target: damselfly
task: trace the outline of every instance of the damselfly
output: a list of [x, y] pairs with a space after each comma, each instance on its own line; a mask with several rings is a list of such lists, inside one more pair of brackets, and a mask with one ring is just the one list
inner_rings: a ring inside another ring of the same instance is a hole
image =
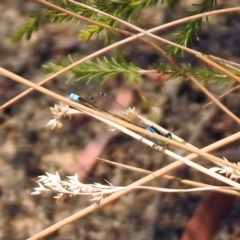
[[[123, 106], [117, 102], [112, 98], [106, 94], [101, 92], [99, 94], [96, 98], [90, 97], [88, 101], [82, 98], [78, 95], [74, 93], [69, 93], [69, 98], [74, 101], [82, 103], [89, 106], [89, 105], [106, 112], [111, 114], [112, 115], [120, 118], [134, 124], [135, 125], [145, 129], [149, 131], [150, 132], [161, 135], [167, 138], [172, 139], [172, 134], [168, 132], [166, 134], [160, 131], [154, 127], [148, 125], [141, 120], [138, 116], [136, 111], [132, 109]], [[157, 144], [162, 146], [166, 143], [158, 139]]]

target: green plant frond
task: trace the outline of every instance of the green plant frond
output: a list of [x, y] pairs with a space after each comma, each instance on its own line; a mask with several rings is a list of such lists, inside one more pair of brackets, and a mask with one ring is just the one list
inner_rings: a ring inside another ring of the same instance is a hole
[[[66, 9], [77, 14], [81, 16], [83, 16], [90, 19], [98, 21], [96, 20], [101, 17], [101, 14], [98, 13], [89, 9], [83, 7], [78, 5], [73, 4], [68, 2]], [[90, 5], [92, 6], [92, 2]]]
[[[71, 68], [71, 72], [75, 75], [70, 79], [68, 81], [72, 80], [79, 81], [87, 79], [87, 83], [91, 82], [95, 78], [101, 77], [103, 79], [102, 82], [103, 83], [113, 76], [119, 75], [123, 75], [127, 79], [130, 84], [138, 79], [141, 74], [141, 69], [133, 64], [129, 63], [123, 61], [119, 62], [114, 58], [108, 59], [104, 57], [103, 59], [98, 59], [94, 62], [88, 61], [78, 66]], [[73, 57], [69, 55], [69, 62], [61, 61], [59, 65], [51, 63], [44, 66], [52, 74], [59, 71], [68, 66], [76, 61]]]
[[182, 73], [181, 73], [177, 67], [172, 66], [165, 64], [161, 63], [161, 64], [155, 66], [158, 71], [164, 74], [168, 74], [172, 76], [171, 77], [170, 79], [172, 79], [176, 78], [180, 76], [183, 76], [185, 78], [187, 77]]
[[[202, 81], [205, 82], [216, 83], [214, 82], [221, 83], [228, 81], [232, 81], [232, 79], [227, 76], [228, 75], [223, 74], [217, 70], [213, 69], [209, 70], [208, 68], [205, 68], [201, 69], [197, 69], [195, 70], [191, 69], [192, 73], [191, 74]], [[238, 76], [240, 76], [240, 74], [235, 74]]]
[[93, 2], [93, 6], [100, 10], [119, 18], [123, 19], [127, 21], [130, 21], [132, 15], [135, 10], [137, 9], [138, 11], [144, 8], [150, 7], [156, 5], [158, 1], [156, 0], [141, 0], [137, 1], [131, 0], [133, 1], [125, 0], [118, 0], [120, 1], [110, 0], [106, 5], [106, 1], [102, 1], [96, 0]]
[[174, 0], [162, 0], [161, 4], [162, 4], [166, 3], [168, 7], [172, 7], [174, 3]]
[[[232, 81], [234, 83], [233, 79], [226, 75], [216, 69], [212, 68], [211, 69], [207, 67], [199, 68], [192, 68], [191, 64], [188, 64], [187, 71], [193, 76], [201, 81], [211, 83], [220, 83]], [[232, 70], [232, 71], [235, 75], [240, 76], [240, 73]]]
[[88, 41], [93, 36], [99, 36], [100, 33], [104, 35], [104, 39], [107, 45], [112, 39], [113, 34], [112, 31], [97, 25], [88, 25], [87, 28], [87, 30], [80, 30], [78, 37], [79, 40], [83, 40]]
[[67, 21], [72, 22], [75, 18], [68, 15], [64, 13], [58, 12], [54, 10], [48, 10], [48, 12], [45, 17], [47, 19], [48, 19], [49, 22], [56, 22], [60, 23], [65, 22]]
[[[158, 0], [146, 0], [148, 1], [144, 0], [139, 0], [141, 1], [137, 1], [138, 3], [137, 7], [144, 8], [151, 7], [155, 6], [158, 2]], [[133, 0], [132, 4], [136, 3], [134, 1]]]
[[109, 14], [122, 19], [129, 20], [131, 15], [135, 8], [136, 7], [131, 6], [131, 1], [108, 1], [108, 3], [107, 5], [105, 1], [99, 1], [97, 0], [93, 2], [93, 6], [98, 9]]
[[[107, 45], [110, 41], [111, 41], [114, 33], [112, 33], [112, 31], [106, 28], [96, 25], [88, 25], [86, 26], [87, 30], [81, 30], [78, 36], [79, 41], [80, 40], [84, 40], [87, 41], [93, 36], [99, 36], [99, 34], [104, 34], [104, 39]], [[101, 23], [103, 23], [110, 26], [114, 26], [116, 22], [110, 19], [101, 19], [101, 21], [105, 20], [106, 21]]]
[[[96, 20], [98, 17], [98, 13], [94, 12], [90, 10], [77, 5], [75, 5], [69, 2], [65, 1], [61, 1], [62, 4], [61, 5], [55, 3], [56, 1], [52, 1], [52, 3], [54, 3], [57, 5], [62, 7], [69, 11], [79, 15], [79, 16], [83, 16], [90, 19]], [[76, 19], [75, 17], [68, 15], [64, 13], [49, 9], [45, 17], [51, 22], [59, 22], [72, 21]], [[80, 21], [79, 18], [78, 20]]]
[[[198, 36], [198, 32], [201, 28], [202, 20], [202, 18], [198, 18], [185, 26], [186, 27], [181, 28], [176, 34], [173, 35], [177, 36], [176, 41], [176, 43], [185, 47], [188, 47], [195, 34], [195, 39], [199, 40]], [[216, 0], [202, 0], [202, 2], [198, 4], [192, 4], [192, 6], [200, 8], [199, 9], [194, 11], [190, 11], [189, 14], [190, 16], [210, 11], [212, 10], [214, 5], [216, 6], [217, 2]], [[184, 51], [176, 47], [168, 46], [170, 49], [167, 54], [171, 55], [175, 55], [179, 53], [180, 51], [183, 56]], [[208, 18], [206, 18], [207, 20], [208, 22]]]
[[193, 11], [189, 12], [190, 15], [194, 15], [199, 13], [199, 11], [212, 11], [213, 9], [214, 4], [216, 8], [217, 4], [217, 0], [203, 0], [202, 3], [197, 4], [193, 3], [192, 6], [195, 6], [200, 8], [200, 10]]
[[40, 13], [38, 16], [29, 18], [28, 22], [14, 35], [13, 40], [13, 41], [17, 43], [19, 42], [25, 37], [26, 40], [29, 40], [31, 37], [33, 32], [37, 31], [39, 26], [40, 20], [42, 17], [42, 15]]
[[[105, 1], [96, 0], [91, 2], [91, 6], [116, 17], [130, 21], [133, 11], [137, 9], [137, 10], [151, 6], [154, 6], [159, 1], [155, 0], [147, 0], [133, 1], [123, 0], [117, 1], [113, 0], [109, 1], [107, 5]], [[77, 14], [104, 24], [113, 27], [119, 25], [115, 20], [108, 18], [100, 14], [93, 11], [77, 5], [67, 2], [64, 6], [66, 9]], [[79, 36], [79, 40], [84, 40], [88, 41], [92, 37], [100, 34], [101, 33], [106, 36], [105, 41], [108, 45], [114, 34], [105, 28], [95, 25], [88, 25], [86, 30], [81, 30]], [[52, 22], [58, 22], [73, 21], [75, 18], [71, 16], [58, 12], [54, 10], [48, 10], [46, 17]], [[53, 0], [52, 0], [52, 2], [58, 2]], [[63, 3], [63, 1], [60, 2]]]
[[[193, 68], [189, 63], [188, 66], [184, 69], [188, 72], [194, 77], [200, 81], [205, 82], [212, 83], [216, 82], [221, 83], [232, 80], [231, 78], [215, 69], [210, 69], [205, 67], [203, 68]], [[188, 80], [188, 79], [183, 72], [180, 72], [178, 68], [163, 64], [161, 64], [157, 66], [158, 71], [163, 73], [165, 74], [169, 74], [171, 75], [171, 79], [174, 79], [181, 76], [182, 78], [183, 76], [183, 80]], [[240, 74], [235, 74], [238, 76], [240, 76]]]

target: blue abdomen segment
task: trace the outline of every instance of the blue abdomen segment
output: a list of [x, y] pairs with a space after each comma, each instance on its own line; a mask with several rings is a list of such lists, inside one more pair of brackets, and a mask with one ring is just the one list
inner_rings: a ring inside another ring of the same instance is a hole
[[70, 100], [76, 101], [77, 102], [81, 102], [81, 97], [78, 95], [74, 93], [69, 93], [69, 96]]
[[[172, 134], [168, 132], [167, 134], [166, 132], [166, 134], [159, 131], [159, 130], [152, 126], [148, 126], [147, 129], [148, 131], [153, 133], [161, 135], [167, 138], [172, 139]], [[158, 139], [157, 144], [162, 146], [163, 144], [164, 146], [165, 142], [160, 140], [159, 141]]]

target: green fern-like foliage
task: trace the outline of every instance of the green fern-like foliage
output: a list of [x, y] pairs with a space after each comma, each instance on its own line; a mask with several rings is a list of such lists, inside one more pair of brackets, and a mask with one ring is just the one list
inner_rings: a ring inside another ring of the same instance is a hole
[[[106, 28], [96, 25], [88, 25], [87, 27], [86, 25], [86, 30], [81, 30], [78, 37], [79, 40], [83, 40], [88, 41], [90, 38], [94, 36], [98, 37], [100, 34], [104, 35], [104, 39], [107, 46], [113, 39], [114, 33]], [[105, 18], [106, 19], [102, 18], [97, 21], [100, 22], [109, 26], [115, 27], [116, 26], [116, 22], [114, 20]]]
[[[68, 21], [70, 22], [75, 19], [75, 18], [60, 12], [53, 10], [49, 9], [49, 10], [44, 11], [33, 17], [29, 17], [28, 21], [24, 25], [13, 37], [13, 41], [15, 42], [19, 42], [24, 38], [28, 40], [30, 39], [33, 33], [34, 32], [38, 30], [41, 21], [44, 22], [63, 22]], [[52, 0], [48, 2], [50, 2], [57, 5], [65, 8], [69, 3], [68, 4], [63, 0]]]
[[[73, 68], [72, 69], [73, 77], [69, 80], [74, 80], [78, 81], [87, 80], [88, 83], [97, 78], [102, 78], [102, 83], [109, 79], [111, 76], [121, 75], [131, 83], [137, 81], [144, 72], [138, 67], [131, 63], [125, 62], [122, 58], [118, 60], [114, 58], [109, 59], [104, 58], [93, 61], [89, 61]], [[122, 0], [117, 1], [113, 0], [108, 1], [108, 5], [105, 0], [93, 0], [89, 3], [93, 7], [112, 15], [125, 20], [130, 21], [135, 10], [139, 12], [144, 8], [156, 6], [157, 0], [140, 0], [136, 1]], [[36, 17], [31, 18], [15, 36], [13, 40], [19, 41], [24, 37], [29, 40], [32, 34], [32, 33], [38, 29], [41, 20], [53, 22], [70, 22], [77, 19], [75, 16], [71, 16], [64, 13], [49, 9], [44, 11]], [[63, 0], [50, 0], [50, 2], [62, 7], [77, 14], [112, 27], [119, 27], [116, 21], [90, 10]], [[176, 42], [184, 46], [188, 46], [194, 36], [198, 39], [198, 31], [201, 27], [202, 21], [202, 17], [193, 21], [184, 27], [176, 34], [177, 38]], [[219, 82], [230, 80], [227, 76], [215, 70], [203, 69], [193, 69], [189, 64], [185, 69], [195, 77], [203, 81], [221, 81]], [[98, 25], [87, 25], [85, 30], [80, 32], [79, 39], [89, 40], [92, 36], [98, 36], [103, 33], [106, 41], [113, 41], [113, 32], [110, 30]], [[198, 4], [191, 4], [199, 9], [189, 12], [190, 15], [193, 15], [206, 12], [211, 11], [216, 3], [216, 0], [203, 0]], [[171, 74], [172, 78], [182, 76], [186, 79], [184, 73], [180, 72], [179, 69], [171, 66], [161, 64], [161, 65], [157, 67], [157, 70], [167, 74]], [[68, 66], [76, 60], [69, 56], [69, 61], [60, 61], [60, 65], [54, 64], [49, 64], [46, 68], [52, 73], [56, 72]], [[175, 2], [172, 0], [162, 0], [161, 4], [164, 3], [171, 7]], [[177, 54], [180, 50], [177, 48], [171, 47], [169, 54]], [[75, 21], [74, 24], [79, 23]]]
[[[198, 18], [179, 30], [179, 32], [172, 34], [177, 37], [176, 39], [176, 43], [183, 46], [188, 47], [191, 42], [192, 39], [194, 38], [198, 40], [199, 40], [198, 36], [198, 32], [201, 27], [202, 22], [203, 18]], [[217, 4], [217, 0], [202, 0], [202, 2], [198, 4], [193, 4], [191, 5], [200, 9], [194, 11], [190, 11], [189, 14], [190, 16], [210, 11], [214, 8], [212, 7]], [[178, 48], [170, 46], [169, 45], [170, 51], [169, 49], [168, 54], [173, 55], [177, 55], [180, 51], [183, 56], [183, 51]]]
[[[69, 20], [70, 17], [65, 15], [65, 14], [57, 12], [57, 11], [48, 9], [50, 10], [41, 11], [43, 12], [35, 14], [36, 16], [29, 17], [28, 21], [24, 24], [24, 25], [13, 37], [13, 41], [17, 43], [18, 42], [19, 42], [23, 39], [29, 40], [34, 32], [38, 30], [41, 21], [44, 22], [55, 22], [60, 21], [58, 22]], [[63, 6], [63, 8], [66, 4], [66, 1], [64, 0], [50, 0], [47, 2], [50, 2], [57, 5], [58, 6]], [[61, 15], [61, 20], [58, 19], [60, 19], [59, 15]]]
[[156, 0], [143, 0], [133, 1], [126, 0], [116, 1], [112, 0], [108, 1], [108, 4], [106, 4], [106, 1], [101, 1], [97, 0], [93, 2], [93, 6], [98, 9], [119, 18], [126, 20], [130, 20], [131, 18], [132, 13], [138, 9], [139, 10], [143, 10], [141, 9], [154, 6], [159, 2]]
[[[194, 77], [200, 81], [211, 83], [217, 82], [220, 83], [233, 80], [231, 78], [215, 69], [210, 69], [205, 67], [201, 68], [193, 68], [189, 63], [186, 67], [185, 65], [185, 70], [189, 73]], [[156, 67], [158, 71], [163, 73], [165, 74], [169, 74], [171, 75], [171, 79], [173, 79], [181, 76], [185, 82], [186, 81], [189, 80], [185, 74], [182, 72], [178, 70], [180, 69], [169, 65], [163, 64], [161, 64]], [[240, 76], [240, 74], [238, 73], [234, 73], [238, 76]]]
[[21, 41], [24, 37], [27, 41], [28, 40], [31, 38], [33, 32], [37, 31], [38, 29], [41, 17], [41, 15], [38, 16], [29, 18], [28, 22], [17, 32], [13, 38], [13, 41], [17, 43]]
[[[152, 7], [156, 5], [158, 1], [156, 0], [140, 0], [136, 1], [122, 0], [121, 1], [109, 0], [106, 5], [106, 0], [94, 0], [92, 1], [85, 1], [85, 3], [89, 2], [89, 6], [90, 5], [95, 8], [114, 16], [125, 20], [130, 21], [132, 16], [137, 10], [140, 15], [141, 10], [145, 8]], [[79, 24], [80, 20], [75, 17], [52, 9], [49, 9], [43, 12], [45, 13], [38, 16], [34, 18], [30, 18], [28, 22], [22, 27], [14, 37], [14, 40], [20, 42], [26, 35], [26, 39], [30, 39], [33, 32], [37, 30], [39, 25], [40, 19], [43, 19], [49, 22], [72, 22], [75, 20], [79, 21], [76, 23]], [[74, 13], [87, 18], [112, 27], [120, 27], [119, 23], [112, 19], [106, 17], [102, 15], [78, 5], [76, 5], [64, 0], [50, 0], [48, 1]], [[86, 30], [80, 30], [79, 39], [88, 41], [91, 37], [95, 36], [99, 36], [99, 34], [104, 34], [104, 38], [107, 45], [113, 38], [114, 34], [108, 29], [98, 25], [91, 25], [86, 25]], [[163, 3], [172, 4], [173, 0], [169, 0], [161, 2]]]
[[[127, 0], [115, 1], [114, 0], [110, 1], [106, 4], [106, 1], [101, 1], [97, 0], [92, 2], [92, 6], [99, 10], [100, 10], [107, 13], [111, 15], [127, 21], [131, 21], [132, 14], [137, 10], [139, 10], [139, 12], [144, 8], [150, 7], [151, 6], [155, 6], [158, 1], [156, 0], [147, 0], [131, 1]], [[97, 35], [98, 35], [104, 31], [106, 33], [105, 36], [105, 40], [107, 44], [112, 40], [113, 34], [107, 29], [100, 26], [93, 25], [89, 25], [86, 30], [84, 30], [80, 31], [79, 38], [81, 40], [89, 40], [92, 36]], [[112, 19], [98, 15], [96, 16], [91, 18], [106, 25], [113, 27], [120, 27], [119, 23]]]
[[161, 4], [166, 3], [168, 7], [169, 5], [169, 7], [173, 6], [174, 2], [174, 0], [162, 0]]
[[[155, 6], [158, 1], [156, 0], [140, 0], [136, 1], [122, 0], [118, 1], [112, 0], [108, 1], [106, 5], [106, 0], [94, 0], [89, 3], [93, 7], [114, 16], [125, 20], [130, 21], [134, 12], [138, 11], [139, 15], [142, 9]], [[44, 19], [51, 22], [63, 22], [67, 21], [71, 22], [76, 19], [72, 16], [54, 10], [48, 9], [42, 14], [40, 14], [36, 17], [32, 17], [18, 32], [14, 37], [14, 41], [18, 42], [25, 37], [26, 39], [30, 39], [33, 32], [37, 30], [41, 19]], [[81, 16], [88, 18], [112, 27], [119, 27], [120, 25], [115, 21], [95, 12], [63, 0], [50, 0], [50, 2]], [[184, 46], [188, 46], [193, 38], [198, 39], [198, 32], [201, 27], [202, 21], [202, 17], [191, 22], [174, 34], [176, 37], [176, 43]], [[79, 40], [88, 40], [94, 36], [98, 36], [102, 33], [107, 44], [112, 40], [114, 35], [111, 31], [101, 26], [95, 25], [87, 25], [85, 30], [81, 30], [79, 36]], [[206, 12], [212, 10], [217, 1], [215, 0], [202, 0], [202, 2], [198, 4], [191, 4], [199, 9], [189, 12], [189, 15], [193, 15]], [[169, 46], [170, 50], [167, 54], [178, 54], [181, 50], [177, 48]], [[164, 3], [171, 7], [174, 3], [174, 0], [164, 0], [160, 3]]]
[[[94, 63], [93, 61], [88, 61], [78, 66], [72, 68], [71, 71], [74, 76], [67, 81], [74, 80], [76, 81], [87, 80], [87, 84], [88, 83], [97, 78], [102, 78], [102, 83], [103, 83], [113, 76], [122, 75], [130, 84], [138, 80], [142, 73], [140, 68], [131, 63], [128, 63], [122, 60], [119, 63], [116, 59], [112, 58], [110, 59], [105, 58], [101, 59], [97, 59]], [[52, 73], [57, 72], [62, 69], [68, 66], [73, 63], [77, 61], [69, 55], [69, 61], [61, 61], [58, 65], [51, 63], [48, 65], [43, 66], [48, 69]]]

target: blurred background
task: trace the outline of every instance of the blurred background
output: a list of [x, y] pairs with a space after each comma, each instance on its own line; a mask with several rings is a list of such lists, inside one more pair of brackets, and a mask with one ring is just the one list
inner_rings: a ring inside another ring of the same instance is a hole
[[[90, 204], [87, 197], [74, 197], [66, 199], [63, 203], [56, 203], [53, 197], [55, 193], [46, 193], [39, 196], [30, 195], [36, 185], [37, 177], [47, 172], [54, 173], [58, 171], [62, 178], [78, 173], [80, 180], [85, 183], [105, 183], [105, 179], [116, 186], [125, 186], [141, 178], [143, 174], [132, 172], [96, 160], [97, 156], [114, 161], [154, 171], [172, 162], [168, 157], [121, 133], [108, 131], [109, 127], [98, 121], [87, 116], [79, 115], [70, 120], [66, 119], [62, 129], [52, 131], [45, 126], [53, 117], [49, 108], [58, 102], [35, 91], [0, 112], [0, 196], [1, 200], [0, 239], [25, 239], [80, 210]], [[99, 78], [86, 85], [86, 81], [65, 83], [71, 77], [71, 73], [66, 73], [48, 83], [45, 87], [63, 96], [67, 96], [69, 92], [75, 92], [86, 98], [97, 95], [100, 91], [105, 92], [125, 106], [135, 106], [141, 114], [189, 142], [200, 148], [215, 142], [236, 132], [237, 124], [214, 105], [207, 108], [201, 108], [210, 101], [195, 85], [180, 78], [167, 81], [150, 74], [137, 84], [130, 84], [122, 77], [114, 77], [102, 85]], [[107, 206], [80, 220], [61, 229], [45, 239], [179, 239], [198, 204], [207, 193], [158, 193], [142, 191], [134, 191], [113, 204]], [[19, 44], [12, 43], [12, 39], [30, 16], [45, 7], [30, 1], [1, 1], [0, 6], [0, 66], [36, 83], [45, 78], [48, 72], [42, 66], [50, 63], [58, 63], [58, 57], [65, 60], [70, 53], [75, 59], [80, 59], [104, 47], [104, 38], [93, 38], [87, 42], [78, 42], [78, 34], [85, 24], [55, 23], [44, 23], [29, 41], [23, 41]], [[211, 54], [231, 61], [240, 62], [240, 16], [238, 12], [209, 17], [210, 24], [203, 24], [199, 34], [200, 41], [193, 41], [190, 47], [205, 54]], [[159, 2], [156, 7], [143, 10], [139, 16], [131, 22], [144, 29], [149, 29], [187, 16], [187, 10], [191, 10], [191, 3], [197, 3], [200, 1], [175, 1], [172, 9]], [[166, 61], [151, 48], [139, 42], [132, 42], [118, 48], [128, 61], [144, 69], [154, 69], [155, 65]], [[240, 239], [240, 232], [235, 226], [239, 226], [239, 199], [227, 214], [216, 239]], [[0, 106], [24, 91], [26, 87], [0, 75]], [[209, 183], [214, 181], [185, 166], [171, 174], [184, 178]], [[217, 156], [223, 156], [232, 161], [237, 161], [239, 157], [239, 143], [234, 143], [213, 153]], [[239, 117], [239, 95], [237, 90], [222, 100], [226, 107]], [[204, 84], [215, 96], [219, 96], [232, 86], [233, 81], [221, 84], [205, 82]], [[193, 67], [204, 66], [193, 56], [187, 54], [178, 61], [183, 64], [191, 63]], [[151, 185], [173, 188], [183, 188], [177, 183], [159, 179]], [[239, 1], [218, 1], [217, 9], [239, 6]], [[173, 33], [177, 28], [158, 33], [161, 37], [174, 40]], [[171, 146], [169, 148], [184, 156], [186, 152]], [[203, 165], [210, 166], [208, 162], [199, 159]], [[111, 57], [115, 53], [110, 51], [106, 57]], [[164, 45], [152, 40], [165, 49]]]

